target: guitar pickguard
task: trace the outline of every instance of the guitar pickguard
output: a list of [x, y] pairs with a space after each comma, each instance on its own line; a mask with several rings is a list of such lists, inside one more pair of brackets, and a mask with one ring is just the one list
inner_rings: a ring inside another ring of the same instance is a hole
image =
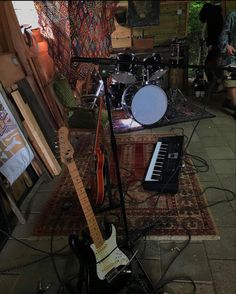
[[96, 267], [98, 278], [101, 280], [107, 279], [108, 281], [112, 280], [108, 273], [112, 271], [113, 270], [125, 266], [129, 264], [129, 260], [127, 256], [117, 247], [116, 238], [116, 231], [114, 225], [112, 225], [112, 233], [109, 239], [105, 240], [103, 245], [99, 248], [96, 248], [94, 244], [91, 245], [91, 249], [93, 250], [95, 256], [96, 262]]
[[[78, 236], [72, 234], [69, 238], [69, 243], [71, 248], [79, 259], [81, 267], [88, 269], [84, 272], [86, 273], [84, 277], [80, 277], [88, 286], [88, 294], [94, 294], [101, 293], [106, 294], [117, 293], [124, 287], [128, 280], [131, 274], [129, 263], [129, 261], [125, 254], [117, 247], [116, 240], [116, 236], [115, 227], [111, 224], [112, 231], [111, 236], [104, 242], [104, 246], [100, 247], [97, 251], [93, 243], [91, 246], [87, 238], [82, 241], [79, 240]], [[123, 271], [123, 267], [129, 265], [124, 269]], [[104, 258], [103, 260], [100, 258]]]

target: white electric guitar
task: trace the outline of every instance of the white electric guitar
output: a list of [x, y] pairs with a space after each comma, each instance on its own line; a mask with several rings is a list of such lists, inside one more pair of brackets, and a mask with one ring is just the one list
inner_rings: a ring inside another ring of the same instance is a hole
[[99, 227], [96, 218], [84, 187], [77, 167], [73, 157], [74, 150], [68, 139], [69, 130], [65, 127], [61, 127], [59, 130], [59, 144], [61, 161], [66, 164], [70, 174], [79, 200], [88, 225], [90, 237], [93, 243], [90, 245], [88, 240], [84, 240], [80, 241], [78, 236], [74, 235], [70, 236], [69, 241], [72, 249], [78, 257], [81, 263], [86, 269], [89, 293], [113, 293], [117, 293], [121, 286], [126, 282], [128, 274], [131, 273], [127, 266], [129, 265], [130, 261], [126, 255], [118, 248], [116, 240], [116, 231], [114, 225], [111, 225], [111, 234], [109, 238], [105, 240]]

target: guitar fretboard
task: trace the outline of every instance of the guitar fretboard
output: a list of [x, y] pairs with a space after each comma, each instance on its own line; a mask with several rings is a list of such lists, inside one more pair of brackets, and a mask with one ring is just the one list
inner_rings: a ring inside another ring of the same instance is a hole
[[74, 161], [71, 161], [73, 162], [67, 164], [74, 186], [76, 191], [83, 211], [89, 228], [90, 235], [94, 243], [97, 248], [101, 247], [104, 242], [104, 240], [92, 208], [90, 203], [86, 192], [82, 181], [77, 167]]

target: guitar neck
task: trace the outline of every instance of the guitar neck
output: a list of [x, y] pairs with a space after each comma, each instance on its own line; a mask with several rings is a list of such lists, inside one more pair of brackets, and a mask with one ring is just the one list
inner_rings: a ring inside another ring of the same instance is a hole
[[82, 181], [77, 167], [74, 161], [74, 160], [67, 164], [67, 166], [69, 171], [78, 197], [83, 211], [89, 228], [90, 236], [92, 238], [93, 242], [98, 249], [104, 242], [104, 240], [92, 208], [90, 203], [86, 192]]

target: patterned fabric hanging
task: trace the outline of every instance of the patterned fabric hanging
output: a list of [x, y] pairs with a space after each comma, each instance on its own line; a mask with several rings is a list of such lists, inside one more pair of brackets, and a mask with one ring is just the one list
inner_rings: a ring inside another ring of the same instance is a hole
[[76, 55], [82, 57], [109, 57], [111, 50], [111, 34], [114, 29], [114, 15], [117, 2], [113, 1], [34, 1], [39, 18], [39, 24], [42, 29], [43, 36], [48, 40], [49, 48], [49, 54], [53, 59], [57, 68], [57, 70], [67, 78], [73, 88], [75, 88], [77, 79], [84, 80], [94, 68], [93, 64], [86, 63], [81, 63], [76, 70], [71, 67], [70, 60], [71, 56]]

